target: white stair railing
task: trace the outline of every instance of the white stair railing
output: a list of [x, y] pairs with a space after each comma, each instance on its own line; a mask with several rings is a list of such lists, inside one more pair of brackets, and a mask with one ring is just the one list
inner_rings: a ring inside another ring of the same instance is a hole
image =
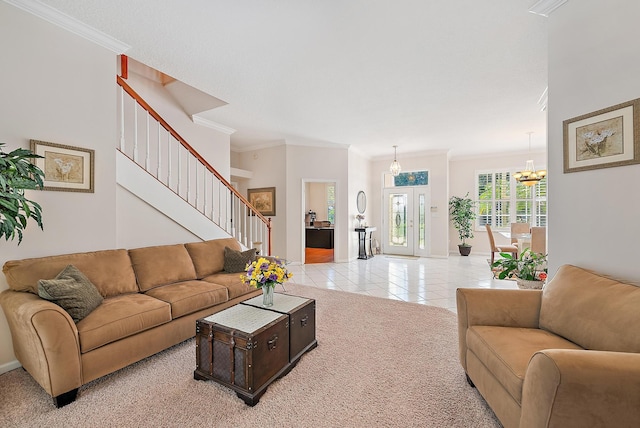
[[271, 255], [271, 221], [261, 214], [234, 188], [118, 75], [117, 82], [120, 88], [120, 109], [119, 116], [120, 126], [119, 151], [129, 158], [222, 229], [248, 248], [254, 247], [258, 242], [262, 244], [264, 254]]

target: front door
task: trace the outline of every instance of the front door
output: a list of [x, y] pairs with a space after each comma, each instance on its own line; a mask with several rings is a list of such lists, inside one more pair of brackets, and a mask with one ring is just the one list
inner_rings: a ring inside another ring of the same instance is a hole
[[383, 229], [383, 253], [412, 256], [429, 256], [429, 216], [430, 198], [428, 186], [416, 186], [414, 187], [397, 187], [384, 189], [384, 199], [383, 206], [384, 212]]

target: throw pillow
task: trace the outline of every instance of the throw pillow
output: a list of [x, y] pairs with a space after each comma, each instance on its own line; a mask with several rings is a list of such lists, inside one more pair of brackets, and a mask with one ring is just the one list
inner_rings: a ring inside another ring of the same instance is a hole
[[85, 275], [72, 265], [69, 265], [53, 279], [45, 280], [43, 279], [38, 281], [38, 293], [41, 298], [51, 301], [64, 309], [72, 318], [77, 323], [90, 313], [103, 302], [103, 298], [97, 289]]
[[224, 271], [228, 273], [237, 273], [244, 272], [247, 264], [251, 263], [255, 260], [256, 254], [256, 249], [251, 249], [244, 251], [239, 251], [232, 249], [228, 247], [224, 247]]

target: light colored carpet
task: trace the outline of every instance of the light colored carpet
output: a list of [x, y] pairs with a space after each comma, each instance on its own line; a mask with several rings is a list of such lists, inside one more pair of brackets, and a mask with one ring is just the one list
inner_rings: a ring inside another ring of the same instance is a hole
[[74, 403], [56, 410], [49, 396], [20, 368], [0, 376], [0, 424], [4, 427], [147, 427], [335, 427], [498, 427], [499, 423], [476, 390], [468, 385], [458, 360], [456, 316], [446, 309], [291, 284], [287, 284], [288, 293], [317, 299], [317, 348], [305, 355], [291, 372], [271, 385], [255, 407], [248, 407], [234, 392], [211, 381], [197, 381], [192, 378], [195, 365], [195, 341], [191, 339], [145, 360], [85, 385]]

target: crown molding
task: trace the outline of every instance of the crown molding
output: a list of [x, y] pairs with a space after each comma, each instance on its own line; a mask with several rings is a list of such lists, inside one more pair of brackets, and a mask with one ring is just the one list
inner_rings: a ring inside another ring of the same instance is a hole
[[281, 146], [287, 146], [286, 142], [283, 140], [276, 140], [270, 142], [244, 147], [240, 147], [234, 146], [233, 141], [231, 144], [230, 151], [237, 153], [242, 153], [259, 150], [271, 148]]
[[540, 15], [545, 17], [549, 17], [549, 16], [553, 11], [561, 6], [569, 0], [540, 0], [532, 6], [529, 10], [529, 12]]
[[205, 119], [201, 117], [196, 115], [191, 116], [193, 123], [210, 128], [214, 129], [225, 134], [230, 135], [236, 132], [236, 129], [231, 128], [213, 121]]
[[40, 18], [103, 47], [117, 54], [122, 54], [132, 47], [66, 14], [36, 0], [4, 0], [5, 2]]

